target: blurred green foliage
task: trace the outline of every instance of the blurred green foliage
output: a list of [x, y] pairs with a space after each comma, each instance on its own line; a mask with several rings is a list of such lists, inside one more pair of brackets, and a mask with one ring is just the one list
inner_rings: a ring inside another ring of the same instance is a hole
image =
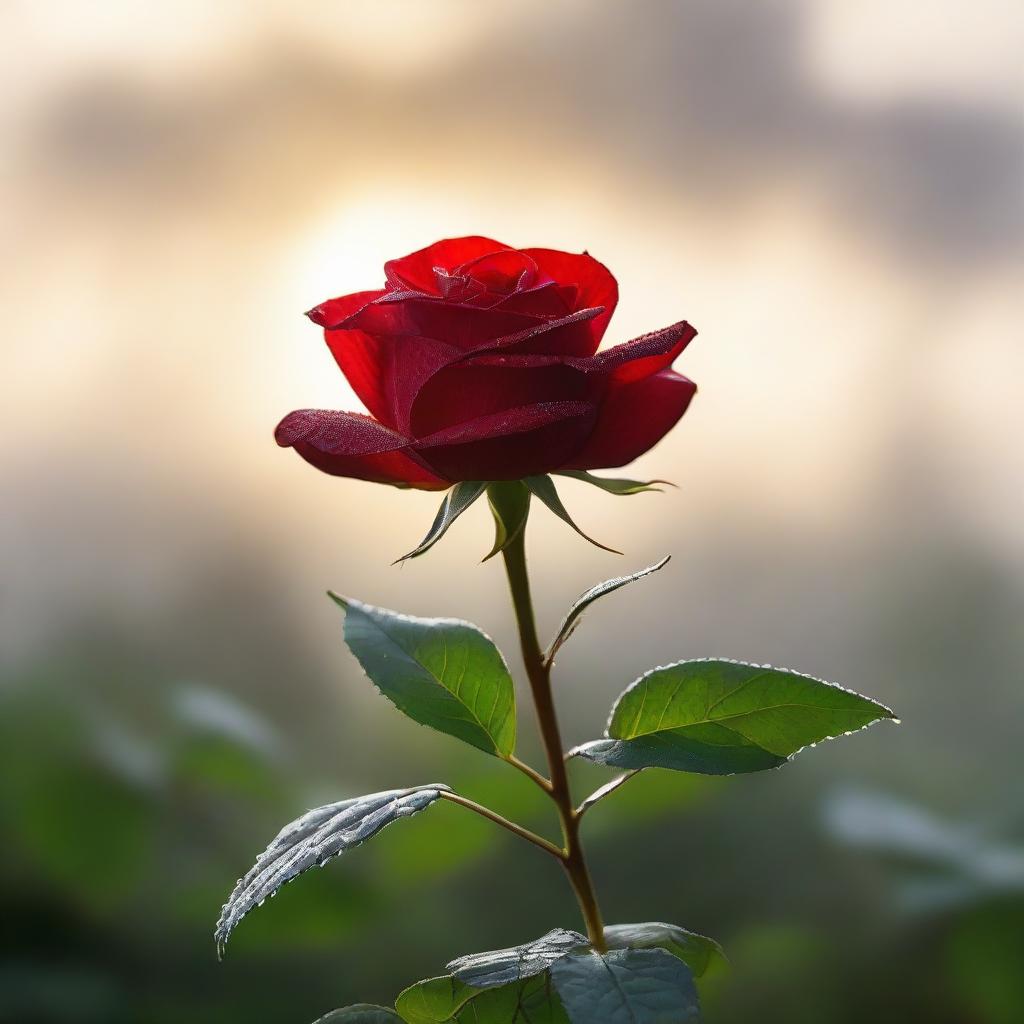
[[[302, 775], [274, 727], [224, 694], [192, 687], [169, 688], [159, 736], [131, 730], [97, 703], [38, 685], [5, 692], [0, 720], [4, 946], [0, 1015], [4, 1022], [310, 1021], [333, 1006], [362, 997], [389, 1001], [404, 982], [437, 969], [448, 956], [531, 934], [546, 925], [576, 925], [572, 909], [535, 855], [484, 822], [449, 805], [376, 839], [372, 855], [362, 850], [305, 877], [245, 921], [224, 965], [215, 964], [210, 926], [233, 881], [272, 833], [329, 785]], [[766, 805], [763, 849], [752, 852], [735, 847], [722, 817], [735, 812], [736, 795], [727, 782], [650, 773], [632, 782], [632, 800], [614, 796], [593, 818], [591, 833], [611, 919], [679, 916], [675, 892], [691, 904], [695, 927], [716, 922], [733, 967], [702, 982], [709, 1020], [802, 1022], [916, 1019], [1011, 1024], [1023, 1003], [1024, 851], [933, 819], [918, 808], [863, 794], [840, 793], [829, 799], [820, 829], [786, 822], [782, 841], [778, 803]], [[529, 786], [449, 749], [447, 769], [474, 796], [544, 828], [543, 808]], [[696, 830], [705, 839], [721, 831], [719, 855], [700, 874], [682, 863], [668, 899], [663, 874], [641, 869], [648, 856]], [[616, 884], [616, 858], [626, 856], [631, 831], [636, 845], [627, 885]], [[586, 768], [579, 781], [598, 783], [605, 774]], [[540, 877], [536, 888], [524, 880], [526, 869]]]
[[[361, 1001], [389, 1004], [411, 980], [436, 975], [452, 957], [527, 941], [554, 927], [579, 927], [574, 901], [557, 869], [540, 853], [457, 806], [442, 804], [289, 886], [241, 924], [223, 965], [216, 962], [211, 928], [235, 881], [285, 822], [327, 800], [430, 780], [441, 781], [548, 836], [556, 829], [543, 794], [506, 765], [406, 720], [374, 694], [351, 660], [344, 678], [318, 690], [324, 667], [304, 655], [301, 638], [268, 601], [235, 651], [219, 634], [174, 654], [142, 635], [64, 636], [52, 662], [32, 658], [32, 672], [11, 673], [0, 690], [0, 1017], [3, 1024], [308, 1023], [335, 1007]], [[929, 1020], [938, 1024], [1011, 1024], [1024, 1006], [1024, 825], [1012, 766], [1022, 697], [1004, 674], [1019, 652], [1018, 592], [955, 556], [957, 587], [973, 596], [970, 614], [920, 574], [874, 603], [862, 594], [862, 617], [845, 620], [860, 676], [844, 648], [818, 653], [840, 679], [897, 680], [881, 691], [904, 713], [904, 727], [837, 743], [778, 772], [727, 780], [648, 771], [589, 813], [584, 832], [608, 922], [666, 920], [721, 941], [732, 965], [700, 980], [706, 1017], [713, 1024]], [[598, 645], [579, 644], [565, 651], [558, 668], [569, 741], [588, 732], [606, 697], [624, 684]], [[584, 763], [573, 768], [580, 797], [609, 779], [608, 771]], [[529, 716], [522, 715], [522, 755], [537, 760]], [[970, 677], [985, 682], [973, 704], [960, 682]], [[188, 682], [204, 664], [217, 686]], [[287, 682], [267, 690], [251, 683], [260, 676]], [[937, 561], [936, 578], [953, 578], [949, 563]], [[971, 677], [970, 646], [985, 674]], [[975, 749], [985, 733], [987, 765]]]

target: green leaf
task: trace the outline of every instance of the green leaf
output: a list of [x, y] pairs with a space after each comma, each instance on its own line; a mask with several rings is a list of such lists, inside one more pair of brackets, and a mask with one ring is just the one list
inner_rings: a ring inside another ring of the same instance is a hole
[[620, 496], [627, 496], [649, 491], [662, 492], [662, 487], [655, 486], [660, 484], [675, 487], [670, 481], [657, 479], [648, 481], [642, 481], [620, 478], [606, 478], [598, 477], [586, 471], [560, 471], [557, 475], [569, 477], [595, 486], [609, 493]]
[[429, 531], [417, 547], [399, 558], [394, 564], [422, 555], [430, 549], [444, 534], [456, 519], [478, 499], [487, 489], [487, 482], [469, 481], [456, 484], [447, 492]]
[[864, 728], [881, 719], [895, 719], [893, 713], [881, 704], [841, 687], [800, 673], [728, 660], [706, 659], [680, 662], [648, 672], [629, 687], [616, 702], [606, 733], [608, 739], [585, 744], [571, 753], [599, 763], [627, 769], [658, 767], [704, 774], [728, 774], [757, 771], [780, 766], [806, 746]]
[[590, 605], [600, 598], [632, 582], [658, 571], [668, 563], [672, 556], [667, 556], [659, 562], [629, 575], [613, 578], [596, 585], [582, 594], [573, 602], [552, 643], [546, 656], [550, 661], [576, 628], [582, 615]]
[[692, 975], [688, 967], [676, 957], [660, 949], [641, 950], [626, 949], [600, 954], [594, 952], [560, 959], [551, 967], [551, 979], [572, 1024], [682, 1024], [699, 1020], [699, 1001]]
[[690, 969], [695, 977], [702, 977], [714, 961], [727, 962], [724, 951], [716, 941], [705, 936], [694, 933], [678, 926], [659, 922], [640, 923], [606, 926], [605, 938], [609, 948], [631, 948], [638, 949], [661, 948], [683, 961]]
[[594, 806], [630, 780], [633, 776], [638, 775], [642, 769], [634, 769], [623, 773], [594, 791], [580, 803], [577, 809], [577, 816], [581, 817]]
[[574, 950], [588, 946], [588, 939], [578, 932], [557, 928], [538, 939], [522, 945], [500, 950], [464, 956], [452, 961], [446, 965], [447, 970], [459, 981], [476, 988], [487, 988], [505, 985], [531, 977], [548, 969], [552, 963]]
[[396, 1010], [407, 1024], [542, 1024], [570, 1024], [566, 1014], [553, 990], [550, 975], [546, 972], [512, 984], [495, 988], [478, 988], [468, 986], [454, 978], [446, 976], [420, 982], [401, 993], [396, 1000]]
[[601, 544], [583, 532], [572, 519], [558, 495], [553, 481], [550, 476], [533, 476], [525, 478], [523, 482], [535, 496], [543, 502], [552, 512], [566, 523], [582, 537], [597, 547], [612, 553], [621, 554], [618, 550]]
[[245, 876], [240, 879], [221, 912], [214, 934], [219, 957], [223, 955], [226, 944], [233, 930], [247, 913], [277, 893], [281, 887], [310, 868], [323, 866], [328, 860], [361, 844], [398, 819], [416, 814], [440, 798], [450, 788], [440, 783], [426, 786], [387, 791], [344, 800], [313, 809], [283, 828]]
[[516, 729], [514, 684], [503, 657], [489, 637], [471, 623], [453, 619], [419, 618], [401, 614], [330, 593], [331, 598], [346, 610], [344, 638], [369, 678], [394, 705], [413, 720], [460, 739], [489, 754], [507, 758], [515, 748]]
[[531, 491], [520, 481], [501, 481], [488, 484], [487, 492], [489, 503], [495, 522], [495, 540], [491, 550], [482, 561], [486, 561], [502, 551], [522, 533], [527, 521], [531, 497]]
[[376, 1005], [366, 1004], [357, 1004], [347, 1007], [334, 1010], [317, 1020], [313, 1024], [394, 1024], [394, 1022], [401, 1022], [401, 1018], [393, 1010]]

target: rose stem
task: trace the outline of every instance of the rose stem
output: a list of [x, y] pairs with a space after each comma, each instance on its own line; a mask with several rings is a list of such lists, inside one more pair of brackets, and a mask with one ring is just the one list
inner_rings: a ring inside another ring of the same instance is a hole
[[565, 846], [562, 862], [580, 907], [592, 945], [599, 953], [607, 950], [601, 915], [579, 834], [579, 817], [574, 807], [563, 752], [559, 726], [551, 689], [550, 666], [545, 661], [538, 639], [526, 562], [524, 526], [517, 537], [502, 551], [520, 637], [521, 650], [550, 771], [550, 795], [558, 810]]

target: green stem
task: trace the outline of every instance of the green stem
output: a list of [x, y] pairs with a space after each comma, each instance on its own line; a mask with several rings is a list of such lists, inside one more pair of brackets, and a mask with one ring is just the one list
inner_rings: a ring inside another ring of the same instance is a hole
[[550, 665], [546, 662], [538, 640], [525, 554], [525, 528], [502, 551], [519, 632], [523, 659], [530, 686], [550, 773], [550, 794], [559, 814], [565, 846], [562, 856], [562, 862], [580, 907], [592, 946], [600, 952], [607, 950], [602, 918], [579, 835], [579, 816], [574, 808], [557, 717], [551, 689]]

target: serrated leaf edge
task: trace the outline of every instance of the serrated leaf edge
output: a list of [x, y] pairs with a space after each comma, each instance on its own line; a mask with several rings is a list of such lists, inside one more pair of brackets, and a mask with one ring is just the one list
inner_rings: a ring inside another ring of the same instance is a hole
[[312, 1023], [315, 1024], [325, 1024], [336, 1014], [344, 1013], [348, 1011], [356, 1010], [361, 1012], [372, 1011], [381, 1011], [394, 1017], [396, 1021], [401, 1021], [402, 1019], [393, 1008], [383, 1006], [376, 1004], [358, 1003], [343, 1007], [339, 1007], [330, 1011]]
[[658, 562], [635, 572], [606, 580], [596, 584], [579, 595], [572, 603], [545, 655], [545, 661], [550, 663], [560, 648], [568, 641], [580, 624], [583, 616], [594, 602], [603, 597], [664, 568], [671, 559], [672, 555], [667, 555]]
[[[408, 623], [422, 623], [432, 625], [462, 626], [474, 630], [486, 639], [493, 647], [510, 678], [514, 680], [504, 655], [495, 641], [485, 630], [470, 621], [453, 617], [422, 617], [378, 606], [328, 590], [327, 595], [347, 613], [349, 604], [364, 608], [385, 612]], [[363, 666], [361, 660], [352, 652], [362, 671], [378, 693], [382, 696], [397, 710], [415, 724], [435, 732], [442, 731], [413, 718], [400, 709], [394, 702], [372, 679]], [[501, 752], [495, 744], [494, 755], [503, 760], [507, 760], [514, 754], [516, 741], [518, 737], [518, 729], [514, 727], [512, 749], [507, 753]], [[473, 720], [483, 731], [486, 736], [491, 737], [485, 726], [473, 715]], [[410, 655], [411, 660], [415, 661], [427, 673], [432, 675], [429, 669]], [[516, 709], [514, 704], [509, 712], [515, 723]], [[446, 691], [461, 702], [460, 698], [442, 686]]]
[[[842, 685], [807, 673], [766, 663], [760, 664], [732, 658], [708, 656], [699, 658], [687, 659], [653, 667], [638, 677], [621, 693], [612, 706], [605, 728], [604, 737], [577, 745], [568, 752], [567, 757], [587, 756], [581, 752], [593, 744], [607, 740], [628, 743], [637, 736], [627, 739], [611, 736], [609, 729], [619, 705], [627, 695], [653, 674], [683, 665], [713, 662], [723, 662], [749, 668], [782, 672], [807, 679], [841, 691], [876, 705], [884, 713], [862, 726], [834, 734], [821, 740], [806, 744], [788, 755], [782, 763], [769, 770], [778, 770], [805, 750], [813, 748], [822, 742], [856, 734], [881, 721], [890, 721], [897, 726], [902, 722], [889, 707], [874, 699]], [[740, 773], [723, 773], [723, 777]]]
[[[616, 928], [637, 927], [646, 926], [664, 929], [670, 933], [675, 930], [683, 932], [686, 936], [697, 939], [709, 944], [714, 953], [718, 956], [727, 964], [731, 963], [721, 944], [716, 940], [701, 933], [694, 932], [682, 926], [660, 921], [650, 921], [648, 922], [631, 922], [618, 925], [606, 925], [606, 931]], [[666, 949], [660, 945], [642, 946], [627, 944], [611, 948], [627, 948], [634, 949], [657, 948]], [[704, 972], [698, 974], [687, 962], [687, 964], [696, 979], [702, 977]], [[673, 941], [669, 935], [669, 941]], [[670, 949], [665, 951], [671, 953]]]
[[[523, 981], [540, 974], [549, 969], [551, 964], [564, 957], [591, 947], [589, 940], [585, 935], [572, 929], [558, 927], [531, 941], [500, 949], [462, 955], [451, 960], [444, 966], [452, 978], [467, 986], [483, 990]], [[521, 965], [524, 951], [531, 951], [541, 946], [544, 940], [551, 940], [555, 937], [561, 939], [564, 935], [565, 939], [580, 940], [557, 954], [547, 966], [529, 975], [519, 977], [498, 985], [479, 986], [459, 975], [468, 969], [466, 961], [485, 956], [520, 953], [519, 960]]]
[[[252, 867], [237, 880], [226, 902], [222, 906], [214, 931], [218, 960], [223, 960], [228, 940], [242, 921], [253, 911], [261, 908], [268, 900], [273, 898], [287, 886], [313, 868], [322, 868], [338, 857], [372, 839], [403, 817], [411, 817], [427, 807], [420, 808], [403, 815], [398, 815], [383, 825], [372, 835], [350, 846], [328, 855], [281, 882], [272, 892], [244, 911], [225, 934], [221, 935], [226, 913], [246, 878], [258, 864], [260, 857], [267, 853], [273, 844], [306, 815], [318, 809], [314, 807], [308, 809], [283, 827], [257, 857]], [[423, 791], [434, 791], [438, 795], [431, 803], [441, 798], [441, 794], [455, 792], [447, 784], [435, 783], [414, 786], [392, 791], [401, 796]], [[349, 798], [358, 801], [361, 797]]]

